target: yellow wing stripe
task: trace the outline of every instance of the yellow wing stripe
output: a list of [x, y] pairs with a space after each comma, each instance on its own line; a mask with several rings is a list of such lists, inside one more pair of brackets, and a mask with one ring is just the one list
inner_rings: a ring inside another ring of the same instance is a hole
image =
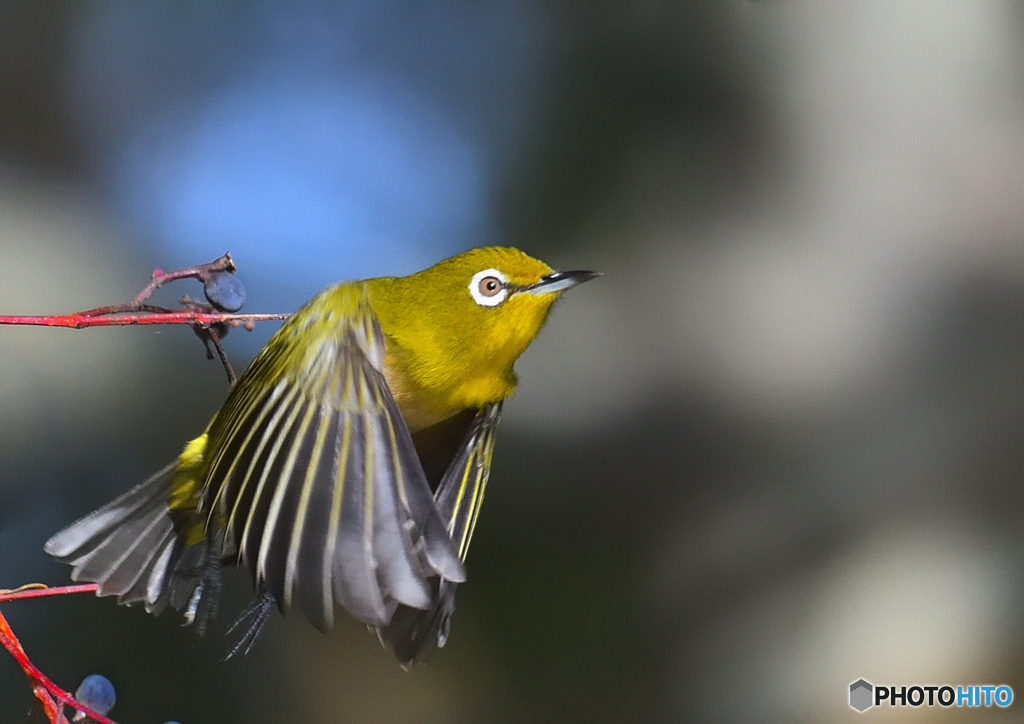
[[[215, 491], [209, 507], [207, 526], [211, 526], [214, 513], [220, 507], [222, 498], [226, 497], [231, 481], [240, 462], [245, 459], [241, 452], [248, 449], [253, 439], [263, 428], [263, 421], [277, 409], [278, 399], [284, 391], [283, 386], [277, 386], [270, 391], [265, 402], [258, 406], [256, 418], [244, 427], [235, 420], [225, 433], [224, 441], [210, 465], [211, 472], [220, 482]], [[232, 525], [238, 502], [244, 495], [247, 478], [239, 482], [238, 490], [234, 491], [235, 506], [228, 518], [228, 528], [226, 534], [230, 535]], [[241, 433], [245, 433], [236, 452], [229, 461], [227, 469], [222, 474], [219, 470], [226, 451], [234, 447], [235, 438]]]
[[458, 452], [442, 479], [435, 494], [440, 511], [446, 519], [446, 527], [459, 554], [461, 560], [465, 560], [482, 503], [489, 476], [497, 427], [500, 417], [501, 403], [496, 403], [480, 411], [474, 419]]
[[[288, 556], [285, 569], [285, 605], [290, 607], [292, 590], [298, 573], [298, 562], [302, 539], [308, 516], [308, 511], [311, 505], [312, 492], [318, 473], [321, 468], [318, 462], [322, 459], [327, 442], [327, 433], [330, 428], [330, 417], [321, 413], [320, 423], [317, 429], [310, 458], [310, 464], [307, 469], [302, 484], [302, 488], [298, 508], [299, 513], [290, 539]], [[331, 607], [325, 606], [325, 611]]]
[[[335, 476], [326, 543], [328, 548], [323, 559], [322, 580], [322, 591], [324, 608], [330, 621], [333, 614], [334, 596], [332, 580], [334, 560], [339, 534], [344, 488], [348, 472], [349, 456], [352, 443], [352, 429], [350, 424], [345, 424], [342, 431], [340, 448], [337, 461], [337, 471]], [[352, 369], [346, 369], [346, 389], [352, 386]]]
[[482, 460], [475, 466], [475, 479], [469, 523], [458, 542], [460, 558], [465, 559], [473, 533], [475, 529], [489, 476], [489, 472], [491, 465], [494, 441], [493, 430], [488, 430], [485, 434], [481, 452], [478, 454]]
[[262, 503], [262, 497], [278, 454], [288, 435], [288, 428], [278, 429], [282, 419], [288, 414], [294, 401], [299, 396], [299, 388], [291, 388], [286, 394], [279, 409], [275, 412], [249, 461], [243, 484], [229, 518], [229, 522], [235, 520], [239, 510], [239, 503], [244, 499], [243, 490], [251, 481], [262, 452], [269, 442], [271, 443], [266, 459], [263, 463], [249, 508], [239, 542], [238, 550], [240, 557], [250, 565], [255, 565], [257, 561], [249, 560], [250, 536], [254, 535], [253, 522]]
[[[303, 439], [316, 411], [315, 405], [307, 399], [301, 399], [289, 417], [289, 430], [295, 428], [278, 480], [291, 480]], [[256, 567], [258, 578], [267, 579], [267, 557], [272, 550], [273, 542], [279, 523], [284, 498], [290, 489], [288, 485], [278, 484], [274, 490], [263, 527]], [[300, 506], [297, 512], [296, 528], [300, 529], [305, 516], [305, 510]], [[286, 601], [290, 599], [290, 581], [285, 575], [283, 594]], [[265, 471], [273, 469], [273, 461], [268, 461]]]

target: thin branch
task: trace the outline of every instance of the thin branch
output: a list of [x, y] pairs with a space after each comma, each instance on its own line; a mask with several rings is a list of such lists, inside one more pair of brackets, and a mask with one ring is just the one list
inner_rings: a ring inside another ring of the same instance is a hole
[[255, 314], [241, 314], [213, 312], [196, 309], [182, 309], [180, 310], [163, 310], [159, 313], [146, 311], [132, 313], [126, 312], [118, 312], [93, 315], [88, 312], [80, 312], [67, 315], [0, 315], [0, 325], [39, 326], [79, 329], [92, 327], [170, 324], [196, 324], [204, 326], [220, 323], [226, 323], [232, 326], [245, 326], [248, 330], [250, 324], [261, 321], [285, 320], [291, 315], [287, 313]]
[[[226, 353], [221, 342], [221, 336], [215, 327], [205, 327], [201, 330], [204, 337], [204, 342], [207, 340], [212, 343], [216, 350], [221, 362], [225, 369], [228, 377], [229, 386], [234, 387], [237, 379]], [[199, 330], [195, 330], [199, 333]]]
[[0, 589], [0, 603], [26, 599], [85, 593], [95, 593], [99, 585], [94, 583], [55, 587], [50, 587], [40, 583], [25, 584], [17, 589]]
[[151, 281], [134, 299], [132, 304], [137, 306], [142, 304], [157, 289], [165, 283], [186, 278], [195, 278], [204, 283], [208, 280], [212, 273], [225, 272], [234, 273], [236, 268], [229, 252], [210, 263], [197, 265], [173, 272], [166, 273], [159, 269], [154, 270]]
[[[194, 278], [206, 284], [214, 275], [233, 274], [236, 268], [230, 254], [226, 253], [214, 261], [171, 272], [155, 269], [148, 285], [129, 303], [106, 306], [66, 315], [0, 315], [0, 325], [40, 326], [82, 329], [90, 327], [165, 324], [189, 324], [207, 347], [208, 357], [213, 359], [207, 343], [213, 342], [231, 385], [237, 378], [219, 341], [229, 327], [241, 326], [250, 331], [254, 328], [254, 323], [261, 321], [279, 321], [287, 318], [290, 314], [240, 314], [217, 311], [213, 305], [200, 303], [185, 297], [182, 301], [184, 308], [173, 310], [145, 303], [156, 289], [169, 282], [181, 279]], [[244, 301], [244, 289], [237, 305]]]
[[[62, 710], [65, 705], [83, 713], [91, 719], [102, 724], [117, 724], [112, 720], [80, 703], [69, 693], [59, 687], [47, 677], [32, 663], [2, 613], [0, 611], [0, 645], [7, 649], [20, 665], [31, 685], [34, 694], [41, 704], [47, 716], [53, 724], [67, 724], [67, 720]], [[54, 588], [43, 587], [39, 584], [29, 584], [18, 589], [10, 590], [0, 590], [0, 602], [44, 596], [91, 592], [96, 590], [95, 584]]]

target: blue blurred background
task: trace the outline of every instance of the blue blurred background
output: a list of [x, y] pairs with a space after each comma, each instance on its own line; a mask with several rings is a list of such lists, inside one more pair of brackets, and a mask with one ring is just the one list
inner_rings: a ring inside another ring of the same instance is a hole
[[[232, 252], [248, 291], [247, 311], [291, 311], [330, 281], [414, 271], [471, 246], [513, 244], [559, 268], [598, 268], [606, 276], [568, 296], [519, 365], [522, 387], [505, 411], [496, 461], [448, 645], [426, 666], [404, 673], [363, 627], [345, 618], [324, 638], [299, 616], [277, 618], [249, 657], [217, 665], [229, 643], [217, 633], [200, 639], [172, 614], [157, 618], [89, 596], [5, 604], [4, 613], [39, 666], [67, 689], [100, 672], [118, 687], [114, 719], [129, 722], [464, 722], [585, 721], [820, 722], [853, 718], [846, 691], [854, 679], [893, 684], [1008, 684], [1023, 693], [1024, 547], [1024, 15], [1016, 2], [827, 4], [807, 0], [711, 3], [431, 2], [212, 3], [0, 2], [0, 314], [66, 313], [131, 299], [154, 268], [175, 269]], [[206, 422], [227, 393], [222, 371], [187, 329], [52, 330], [3, 327], [0, 342], [0, 587], [68, 579], [40, 550], [50, 533], [162, 467]], [[23, 721], [32, 697], [13, 660], [0, 655], [0, 721]], [[274, 330], [270, 323], [225, 340], [240, 369]], [[977, 711], [870, 711], [877, 720], [976, 718]], [[242, 574], [229, 583], [221, 618], [229, 622], [251, 594]], [[158, 293], [164, 304], [201, 290], [187, 283]], [[987, 714], [1022, 720], [1019, 705]]]

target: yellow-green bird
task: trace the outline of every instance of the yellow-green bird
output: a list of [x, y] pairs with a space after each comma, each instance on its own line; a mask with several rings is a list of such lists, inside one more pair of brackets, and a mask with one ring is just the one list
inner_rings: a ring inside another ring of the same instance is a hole
[[287, 320], [244, 372], [202, 435], [188, 443], [175, 461], [143, 483], [51, 537], [44, 549], [73, 568], [73, 579], [98, 583], [98, 595], [115, 595], [125, 604], [142, 602], [154, 614], [169, 605], [201, 625], [217, 603], [220, 565], [241, 565], [250, 570], [260, 594], [245, 645], [250, 646], [274, 602], [282, 611], [297, 603], [320, 630], [330, 628], [338, 604], [372, 627], [404, 666], [420, 660], [446, 641], [456, 585], [466, 579], [463, 565], [487, 482], [502, 402], [512, 394], [518, 382], [512, 366], [541, 329], [555, 300], [565, 291], [598, 275], [588, 271], [557, 272], [515, 248], [491, 247], [467, 251], [415, 274], [336, 284], [320, 293]]

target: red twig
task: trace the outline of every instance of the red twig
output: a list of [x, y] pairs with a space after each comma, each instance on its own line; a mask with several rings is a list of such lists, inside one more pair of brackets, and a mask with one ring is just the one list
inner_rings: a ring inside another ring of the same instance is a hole
[[[220, 342], [228, 327], [244, 326], [247, 330], [252, 330], [255, 322], [287, 319], [288, 314], [237, 314], [216, 311], [212, 305], [201, 304], [185, 297], [182, 301], [186, 308], [173, 310], [147, 304], [146, 300], [163, 284], [180, 279], [193, 278], [205, 283], [216, 274], [234, 273], [236, 268], [230, 254], [226, 254], [214, 261], [171, 272], [155, 269], [149, 283], [130, 303], [106, 306], [66, 315], [0, 315], [0, 325], [41, 326], [80, 329], [91, 327], [161, 324], [188, 324], [204, 342], [212, 342], [224, 367], [230, 386], [235, 383], [235, 375]], [[207, 345], [208, 356], [212, 358]]]
[[16, 589], [0, 589], [0, 603], [18, 600], [63, 595], [68, 595], [82, 593], [93, 593], [97, 591], [99, 584], [92, 583], [57, 587], [49, 587], [43, 584], [27, 584]]
[[159, 313], [145, 311], [133, 313], [119, 312], [96, 315], [80, 312], [67, 315], [0, 315], [0, 324], [10, 325], [61, 327], [66, 328], [81, 329], [89, 327], [164, 324], [197, 324], [206, 326], [218, 323], [227, 323], [233, 326], [246, 325], [260, 321], [284, 320], [290, 315], [286, 313], [258, 314], [237, 314], [210, 312], [195, 309], [166, 310]]
[[246, 325], [260, 321], [284, 320], [290, 315], [286, 313], [258, 314], [236, 314], [212, 312], [194, 309], [183, 309], [179, 310], [165, 310], [160, 313], [145, 311], [131, 313], [125, 312], [105, 312], [99, 315], [94, 315], [90, 312], [80, 312], [67, 315], [0, 315], [0, 325], [42, 326], [81, 329], [89, 327], [164, 324], [195, 324], [206, 326], [218, 323], [227, 323], [233, 326]]
[[[68, 724], [62, 709], [65, 705], [83, 713], [91, 719], [102, 724], [117, 724], [108, 718], [79, 703], [74, 696], [60, 688], [40, 671], [30, 660], [1, 611], [0, 614], [0, 644], [9, 651], [19, 664], [28, 678], [34, 694], [41, 704], [47, 716], [53, 724]], [[46, 596], [91, 592], [96, 590], [95, 584], [49, 588], [44, 587], [40, 584], [32, 584], [13, 590], [0, 590], [0, 602]]]

